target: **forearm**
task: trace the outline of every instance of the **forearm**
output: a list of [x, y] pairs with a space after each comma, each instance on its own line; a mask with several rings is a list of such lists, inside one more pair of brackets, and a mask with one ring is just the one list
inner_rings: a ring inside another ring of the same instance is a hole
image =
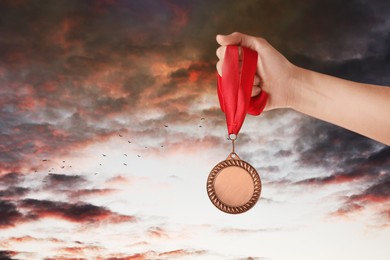
[[358, 83], [299, 68], [298, 67], [292, 83], [290, 102], [289, 106], [295, 110], [311, 116], [345, 128], [386, 144], [390, 146], [390, 87], [386, 87], [366, 84]]

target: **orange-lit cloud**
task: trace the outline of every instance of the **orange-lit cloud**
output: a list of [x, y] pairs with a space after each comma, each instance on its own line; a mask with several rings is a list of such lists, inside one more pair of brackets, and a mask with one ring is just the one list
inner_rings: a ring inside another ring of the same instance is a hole
[[147, 230], [148, 237], [149, 236], [153, 238], [169, 238], [168, 234], [167, 233], [163, 228], [159, 227], [152, 227]]
[[69, 197], [73, 199], [77, 199], [90, 196], [104, 196], [112, 193], [116, 191], [115, 189], [81, 189], [79, 190], [70, 190], [69, 193]]
[[209, 252], [206, 250], [193, 250], [181, 249], [177, 249], [175, 250], [163, 252], [157, 252], [152, 250], [140, 253], [138, 253], [131, 255], [120, 255], [112, 256], [105, 259], [118, 260], [136, 260], [157, 259], [163, 259], [182, 258], [194, 256], [199, 256], [206, 255], [207, 258], [207, 254]]

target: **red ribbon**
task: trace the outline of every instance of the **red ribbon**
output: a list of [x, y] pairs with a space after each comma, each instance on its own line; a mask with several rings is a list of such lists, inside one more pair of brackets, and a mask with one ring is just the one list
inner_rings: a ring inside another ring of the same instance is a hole
[[227, 126], [229, 135], [232, 134], [238, 135], [247, 113], [253, 115], [260, 115], [264, 109], [268, 98], [268, 94], [262, 90], [260, 94], [254, 97], [251, 97], [255, 73], [256, 73], [258, 56], [257, 52], [242, 46], [242, 66], [240, 71], [239, 64], [239, 59], [238, 46], [229, 45], [226, 49], [224, 60], [222, 67], [222, 77], [218, 75], [218, 97], [222, 111], [225, 113]]

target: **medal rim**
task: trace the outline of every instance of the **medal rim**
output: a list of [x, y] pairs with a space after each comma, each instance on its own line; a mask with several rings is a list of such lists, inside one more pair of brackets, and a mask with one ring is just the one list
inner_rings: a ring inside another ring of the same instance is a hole
[[[257, 202], [259, 200], [262, 188], [261, 180], [259, 175], [255, 168], [247, 162], [243, 160], [239, 159], [226, 159], [226, 160], [219, 162], [211, 171], [208, 177], [207, 182], [207, 190], [208, 196], [212, 203], [220, 210], [227, 213], [232, 214], [238, 214], [243, 213], [247, 211], [253, 207]], [[239, 167], [245, 170], [252, 178], [254, 186], [254, 190], [252, 196], [249, 201], [244, 204], [240, 206], [231, 206], [226, 204], [219, 199], [215, 191], [214, 183], [217, 175], [224, 169], [228, 167], [235, 167], [233, 166]]]

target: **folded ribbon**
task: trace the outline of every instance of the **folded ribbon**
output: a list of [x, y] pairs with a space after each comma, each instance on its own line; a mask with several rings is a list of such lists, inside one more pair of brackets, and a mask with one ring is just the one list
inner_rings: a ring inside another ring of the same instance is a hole
[[258, 53], [248, 48], [242, 47], [242, 66], [240, 71], [239, 62], [239, 57], [238, 46], [229, 45], [226, 49], [224, 60], [222, 67], [222, 77], [218, 75], [218, 97], [222, 111], [225, 113], [227, 126], [229, 135], [232, 134], [238, 135], [244, 121], [247, 113], [253, 115], [260, 115], [264, 109], [268, 98], [268, 94], [262, 90], [260, 94], [254, 97], [251, 97], [255, 73], [256, 73]]

